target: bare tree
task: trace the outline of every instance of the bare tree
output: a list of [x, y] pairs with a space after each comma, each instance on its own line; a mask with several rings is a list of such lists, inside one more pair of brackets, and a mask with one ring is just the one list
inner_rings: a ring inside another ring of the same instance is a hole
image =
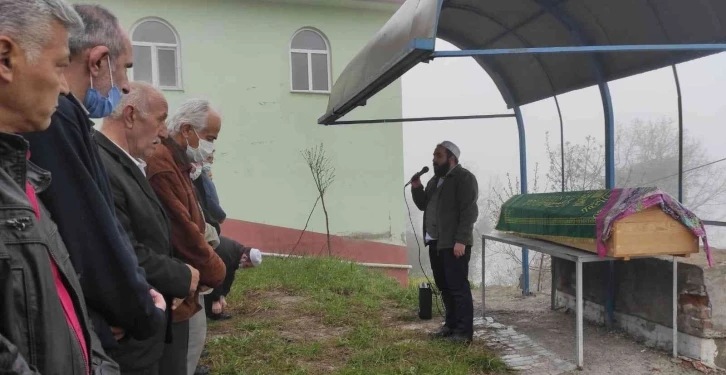
[[[604, 187], [604, 179], [605, 163], [604, 146], [596, 141], [594, 137], [588, 136], [583, 144], [574, 144], [570, 142], [565, 142], [564, 149], [565, 168], [564, 172], [565, 186], [565, 191], [579, 191], [600, 189]], [[547, 187], [552, 191], [561, 191], [562, 182], [562, 176], [561, 149], [558, 147], [553, 147], [550, 143], [549, 133], [546, 133], [546, 145], [549, 161], [549, 168], [546, 175]]]
[[[678, 189], [678, 130], [671, 119], [667, 118], [655, 121], [634, 120], [630, 124], [617, 125], [615, 145], [616, 187], [638, 187], [655, 186], [672, 195], [677, 197]], [[726, 169], [718, 165], [710, 164], [712, 161], [702, 143], [685, 132], [683, 153], [684, 157], [684, 202], [691, 210], [703, 212], [711, 207], [726, 205]], [[604, 188], [605, 169], [604, 146], [593, 137], [587, 136], [584, 143], [574, 144], [569, 142], [565, 143], [565, 181], [566, 191], [578, 191]], [[559, 147], [552, 147], [548, 135], [547, 144], [550, 167], [546, 176], [548, 187], [558, 190], [561, 183], [562, 169], [559, 162], [561, 153]]]
[[310, 170], [315, 183], [318, 194], [325, 216], [328, 255], [332, 256], [332, 250], [330, 240], [329, 215], [325, 203], [325, 194], [330, 186], [334, 181], [335, 177], [335, 169], [331, 164], [331, 160], [326, 154], [322, 143], [317, 146], [305, 150], [301, 153]]
[[[636, 120], [620, 129], [618, 133], [618, 143], [616, 143], [617, 185], [623, 187], [656, 186], [674, 196], [678, 195], [678, 129], [671, 119], [666, 118], [656, 121], [645, 122]], [[721, 206], [726, 203], [726, 169], [721, 165], [709, 164], [713, 161], [701, 142], [684, 131], [683, 150], [684, 161], [683, 165], [684, 173], [683, 193], [684, 202], [691, 210], [703, 212], [714, 206]]]
[[[502, 205], [511, 198], [521, 193], [520, 179], [507, 174], [505, 183], [495, 178], [489, 185], [489, 194], [479, 198], [484, 201], [479, 205], [483, 210], [479, 219], [488, 222], [490, 227], [496, 226], [500, 215]], [[518, 265], [522, 263], [521, 250], [513, 246], [490, 241], [486, 246], [485, 253], [492, 257], [503, 258], [504, 262], [514, 265], [507, 269], [510, 274], [508, 278], [495, 270], [495, 276], [501, 282], [509, 284], [514, 282], [521, 269]], [[551, 262], [548, 256], [540, 253], [529, 259], [528, 264], [529, 270], [537, 273], [537, 291], [541, 290], [541, 275], [549, 271]], [[541, 193], [546, 192], [546, 187], [543, 191], [538, 183], [539, 177], [539, 165], [536, 163], [532, 179], [527, 179], [533, 181], [533, 185], [528, 188], [528, 193]], [[536, 281], [531, 279], [530, 283]], [[512, 271], [516, 275], [511, 275]]]

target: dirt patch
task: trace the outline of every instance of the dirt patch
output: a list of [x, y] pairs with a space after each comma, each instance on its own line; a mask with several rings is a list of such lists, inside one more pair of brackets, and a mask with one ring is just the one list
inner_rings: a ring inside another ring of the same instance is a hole
[[286, 321], [280, 331], [280, 336], [288, 340], [298, 342], [312, 341], [325, 342], [332, 339], [336, 339], [344, 336], [350, 330], [345, 327], [330, 327], [323, 324], [317, 319], [307, 316], [303, 316]]
[[[491, 316], [496, 322], [514, 327], [519, 333], [527, 335], [538, 344], [555, 353], [558, 357], [571, 362], [575, 361], [575, 322], [574, 311], [551, 311], [550, 306], [550, 294], [544, 294], [523, 298], [519, 289], [491, 287], [486, 289], [487, 316]], [[584, 322], [584, 351], [585, 369], [581, 372], [572, 372], [572, 374], [584, 373], [597, 375], [614, 374], [630, 375], [635, 374], [701, 374], [690, 364], [674, 363], [666, 353], [640, 345], [633, 339], [621, 331], [610, 331], [603, 327]], [[481, 296], [475, 295], [476, 304], [480, 306]], [[477, 309], [476, 315], [481, 317], [481, 310]]]

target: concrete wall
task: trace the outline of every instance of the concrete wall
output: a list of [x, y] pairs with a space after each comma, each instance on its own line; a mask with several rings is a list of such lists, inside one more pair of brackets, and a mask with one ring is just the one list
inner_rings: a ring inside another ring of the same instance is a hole
[[[214, 165], [214, 177], [222, 203], [230, 219], [297, 230], [303, 229], [317, 194], [311, 175], [301, 155], [301, 150], [323, 143], [336, 169], [336, 178], [326, 197], [332, 234], [400, 247], [404, 254], [405, 208], [403, 200], [403, 142], [401, 124], [325, 127], [317, 125], [317, 118], [325, 112], [329, 95], [290, 93], [289, 47], [293, 34], [302, 27], [313, 27], [326, 35], [331, 47], [333, 81], [395, 11], [395, 6], [377, 6], [378, 10], [299, 4], [286, 4], [281, 2], [216, 0], [208, 1], [186, 0], [165, 1], [159, 0], [82, 0], [105, 5], [115, 13], [124, 27], [129, 29], [141, 19], [152, 16], [162, 18], [175, 28], [181, 38], [182, 73], [183, 91], [164, 91], [173, 112], [185, 98], [206, 97], [222, 111], [223, 125]], [[401, 117], [401, 87], [398, 81], [381, 92], [364, 107], [346, 119]], [[308, 228], [312, 232], [325, 232], [324, 217], [320, 205]]]
[[[726, 315], [723, 310], [726, 305], [724, 290], [726, 283], [726, 263], [719, 262], [720, 252], [715, 252], [715, 267], [707, 268], [704, 254], [698, 254], [687, 259], [679, 258], [677, 291], [678, 295], [678, 312], [679, 346], [685, 354], [703, 356], [696, 358], [715, 366], [726, 368], [726, 353], [722, 350], [726, 340]], [[615, 299], [616, 325], [653, 346], [669, 349], [672, 341], [670, 334], [672, 326], [672, 261], [668, 258], [651, 258], [615, 262]], [[608, 263], [588, 263], [583, 265], [583, 296], [586, 302], [586, 317], [599, 323], [604, 322], [605, 316], [604, 304], [607, 291], [609, 268]], [[554, 258], [554, 279], [560, 305], [570, 305], [575, 294], [575, 264]]]
[[[615, 317], [616, 322], [615, 326], [629, 334], [637, 340], [650, 347], [656, 348], [671, 353], [673, 340], [672, 327], [659, 324], [628, 314], [616, 312]], [[720, 338], [704, 338], [680, 332], [677, 339], [679, 356], [697, 359], [709, 366], [714, 367], [726, 368], [723, 356], [719, 354], [726, 348], [726, 339]], [[600, 324], [605, 324], [606, 315], [603, 306], [589, 301], [585, 301], [583, 315], [586, 320]], [[575, 297], [565, 293], [558, 293], [556, 301], [558, 306], [565, 306], [574, 311], [575, 307]]]

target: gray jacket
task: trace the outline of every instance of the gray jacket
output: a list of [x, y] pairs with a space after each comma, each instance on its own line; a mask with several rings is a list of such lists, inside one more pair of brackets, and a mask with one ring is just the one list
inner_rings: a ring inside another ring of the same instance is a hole
[[[437, 209], [438, 234], [437, 245], [438, 249], [452, 249], [457, 242], [469, 246], [473, 245], [473, 227], [478, 217], [478, 184], [475, 176], [459, 164], [447, 175], [439, 189]], [[430, 200], [434, 195], [439, 178], [435, 177], [428, 181], [425, 189], [421, 186], [412, 189], [413, 201], [420, 210], [424, 212], [424, 223], [426, 223], [426, 209]], [[423, 235], [425, 236], [425, 225]]]
[[[106, 357], [90, 325], [82, 292], [68, 253], [47, 210], [40, 204], [41, 221], [36, 219], [34, 210], [26, 196], [25, 185], [27, 180], [38, 193], [50, 186], [50, 174], [26, 160], [27, 142], [20, 136], [0, 132], [0, 373], [16, 374], [73, 375], [85, 374], [86, 363], [79, 343], [72, 329], [68, 324], [56, 290], [55, 280], [51, 271], [51, 260], [55, 263], [73, 302], [86, 341], [92, 374], [119, 374], [117, 365]], [[22, 366], [23, 359], [30, 367]]]

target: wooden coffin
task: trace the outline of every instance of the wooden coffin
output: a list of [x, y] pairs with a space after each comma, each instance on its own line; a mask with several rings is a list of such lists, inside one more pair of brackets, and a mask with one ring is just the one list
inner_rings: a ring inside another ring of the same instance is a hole
[[[613, 226], [612, 236], [606, 243], [608, 251], [607, 256], [628, 260], [632, 257], [666, 255], [688, 256], [699, 251], [699, 239], [683, 225], [662, 211], [658, 208], [651, 208], [627, 217], [617, 222]], [[510, 232], [512, 234], [524, 237], [539, 239], [591, 252], [597, 253], [596, 239], [585, 239], [566, 237], [532, 235]]]
[[[597, 241], [596, 218], [604, 209], [613, 191], [601, 190], [597, 191], [532, 194], [515, 196], [503, 205], [496, 230], [524, 237], [544, 240], [591, 252], [597, 253]], [[679, 221], [661, 210], [658, 205], [622, 218], [613, 224], [610, 238], [606, 241], [607, 256], [626, 259], [641, 256], [676, 255], [685, 256], [699, 251], [699, 238], [688, 228]]]

